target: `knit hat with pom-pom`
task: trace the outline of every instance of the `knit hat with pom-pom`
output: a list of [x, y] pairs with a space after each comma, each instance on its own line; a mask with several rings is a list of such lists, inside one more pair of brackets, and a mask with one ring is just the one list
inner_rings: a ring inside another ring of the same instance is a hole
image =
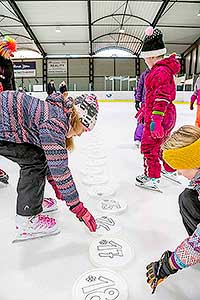
[[0, 55], [7, 59], [8, 58], [11, 56], [14, 56], [13, 53], [16, 52], [16, 41], [10, 37], [9, 36], [5, 36], [3, 40], [0, 41]]
[[150, 57], [157, 57], [166, 54], [167, 50], [166, 49], [163, 41], [163, 37], [162, 32], [158, 29], [154, 29], [154, 28], [150, 26], [145, 31], [146, 36], [145, 37], [142, 48], [141, 53], [141, 57], [145, 58]]

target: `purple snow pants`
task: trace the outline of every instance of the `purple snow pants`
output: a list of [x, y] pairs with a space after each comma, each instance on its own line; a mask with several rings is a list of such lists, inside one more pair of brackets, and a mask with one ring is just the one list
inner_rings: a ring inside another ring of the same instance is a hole
[[138, 123], [136, 129], [135, 130], [134, 137], [134, 141], [140, 141], [141, 142], [143, 132], [144, 128], [144, 124], [142, 123]]

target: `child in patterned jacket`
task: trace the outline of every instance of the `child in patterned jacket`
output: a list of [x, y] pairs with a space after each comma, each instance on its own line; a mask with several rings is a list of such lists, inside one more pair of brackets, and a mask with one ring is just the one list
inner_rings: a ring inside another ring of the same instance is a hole
[[185, 125], [180, 128], [170, 136], [163, 146], [163, 158], [171, 167], [177, 169], [180, 174], [190, 180], [189, 188], [187, 188], [179, 195], [179, 207], [183, 222], [189, 236], [178, 246], [174, 252], [168, 250], [164, 252], [160, 260], [155, 262], [150, 263], [147, 267], [147, 280], [154, 292], [157, 285], [160, 283], [170, 275], [175, 273], [179, 270], [183, 269], [195, 264], [200, 263], [200, 186], [200, 128], [190, 125]]
[[80, 201], [79, 196], [68, 165], [68, 150], [71, 150], [73, 146], [72, 140], [73, 136], [79, 136], [86, 131], [92, 130], [97, 120], [98, 108], [98, 103], [95, 95], [84, 95], [73, 100], [65, 97], [64, 95], [55, 93], [50, 96], [44, 101], [17, 91], [5, 91], [0, 94], [0, 154], [16, 163], [20, 166], [20, 175], [17, 190], [18, 194], [17, 201], [16, 229], [17, 233], [16, 240], [22, 240], [35, 238], [48, 235], [53, 235], [59, 233], [56, 220], [40, 213], [45, 210], [43, 205], [45, 182], [46, 178], [52, 186], [55, 191], [57, 198], [65, 201], [71, 212], [75, 214], [78, 219], [84, 222], [91, 232], [96, 231], [96, 223], [93, 217]]

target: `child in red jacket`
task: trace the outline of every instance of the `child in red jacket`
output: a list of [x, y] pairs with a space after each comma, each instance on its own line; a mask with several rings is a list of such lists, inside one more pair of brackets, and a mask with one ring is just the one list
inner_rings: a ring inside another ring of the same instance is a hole
[[[151, 190], [162, 192], [159, 187], [159, 181], [161, 174], [161, 167], [160, 163], [161, 153], [161, 145], [170, 134], [171, 131], [175, 125], [176, 119], [176, 110], [173, 101], [175, 100], [176, 90], [174, 79], [174, 75], [180, 71], [180, 65], [174, 54], [167, 58], [164, 58], [164, 54], [167, 52], [162, 38], [162, 33], [160, 30], [149, 27], [146, 31], [146, 35], [141, 54], [149, 68], [150, 71], [145, 80], [146, 88], [146, 97], [144, 107], [144, 130], [141, 145], [141, 151], [144, 156], [144, 174], [136, 177], [136, 185]], [[163, 163], [164, 168], [163, 175], [172, 180], [177, 181], [176, 176], [176, 172], [165, 163]]]

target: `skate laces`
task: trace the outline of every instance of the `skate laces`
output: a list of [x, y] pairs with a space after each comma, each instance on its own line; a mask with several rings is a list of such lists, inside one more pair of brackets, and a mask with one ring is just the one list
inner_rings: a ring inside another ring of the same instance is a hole
[[56, 220], [53, 218], [48, 217], [50, 216], [44, 215], [40, 215], [36, 216], [32, 216], [34, 217], [30, 218], [30, 222], [35, 224], [36, 227], [46, 227], [50, 228], [54, 226], [56, 224]]

